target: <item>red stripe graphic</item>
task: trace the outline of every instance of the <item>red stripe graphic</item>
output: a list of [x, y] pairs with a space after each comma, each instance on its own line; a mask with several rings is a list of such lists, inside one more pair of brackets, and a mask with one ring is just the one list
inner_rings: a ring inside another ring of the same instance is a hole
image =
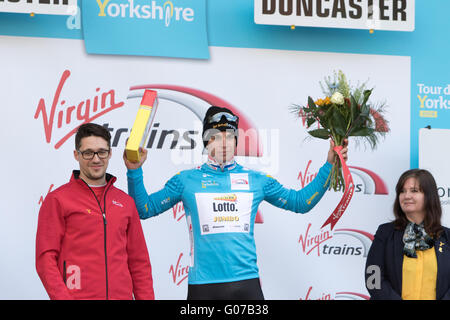
[[376, 194], [380, 194], [387, 195], [388, 193], [388, 189], [386, 185], [382, 179], [374, 172], [368, 169], [360, 167], [354, 166], [349, 166], [349, 168], [355, 169], [359, 170], [368, 174], [375, 184], [375, 189], [374, 193]]

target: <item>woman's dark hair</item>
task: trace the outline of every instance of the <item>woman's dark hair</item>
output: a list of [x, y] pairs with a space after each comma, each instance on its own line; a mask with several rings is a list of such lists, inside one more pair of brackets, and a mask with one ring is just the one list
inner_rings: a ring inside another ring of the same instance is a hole
[[88, 137], [91, 136], [95, 136], [103, 138], [107, 143], [109, 148], [111, 147], [111, 135], [108, 130], [104, 127], [94, 123], [85, 123], [80, 126], [77, 131], [75, 138], [75, 147], [78, 151], [81, 146], [81, 142], [82, 138]]
[[407, 179], [411, 178], [415, 178], [419, 185], [419, 190], [424, 193], [424, 204], [426, 215], [425, 213], [424, 226], [425, 230], [431, 237], [439, 237], [440, 233], [443, 231], [441, 223], [442, 209], [435, 180], [429, 171], [422, 169], [412, 169], [403, 173], [398, 180], [396, 187], [396, 197], [393, 208], [395, 219], [394, 224], [397, 229], [404, 229], [409, 222], [405, 214], [401, 208], [399, 198], [401, 192]]

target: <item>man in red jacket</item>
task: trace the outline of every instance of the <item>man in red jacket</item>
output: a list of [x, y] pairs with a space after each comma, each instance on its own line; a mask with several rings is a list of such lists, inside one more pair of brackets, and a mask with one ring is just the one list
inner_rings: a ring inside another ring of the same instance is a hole
[[74, 170], [69, 182], [48, 194], [40, 209], [36, 239], [36, 269], [48, 294], [51, 299], [134, 299], [154, 299], [154, 295], [150, 260], [138, 214], [133, 199], [112, 185], [117, 179], [106, 172], [111, 154], [110, 134], [107, 129], [99, 125], [88, 123], [80, 126], [76, 135], [74, 157], [79, 162], [80, 170]]

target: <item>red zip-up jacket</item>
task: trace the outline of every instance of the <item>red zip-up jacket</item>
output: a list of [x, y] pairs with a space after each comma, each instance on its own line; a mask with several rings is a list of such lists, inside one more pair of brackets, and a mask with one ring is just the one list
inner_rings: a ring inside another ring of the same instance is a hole
[[79, 171], [74, 170], [70, 182], [48, 194], [40, 209], [36, 239], [36, 266], [37, 272], [48, 294], [51, 299], [122, 299], [154, 299], [153, 284], [149, 256], [138, 214], [133, 199], [124, 192], [112, 185], [117, 179], [111, 175], [106, 176], [107, 183], [102, 199], [97, 199], [93, 191], [79, 176]]

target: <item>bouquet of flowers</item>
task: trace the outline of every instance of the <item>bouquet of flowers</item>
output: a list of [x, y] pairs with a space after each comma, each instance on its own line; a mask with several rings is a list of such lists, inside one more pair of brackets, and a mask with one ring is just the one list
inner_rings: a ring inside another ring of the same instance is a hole
[[[379, 138], [389, 132], [388, 121], [382, 116], [386, 106], [386, 103], [373, 104], [368, 101], [373, 89], [366, 89], [366, 85], [367, 81], [353, 88], [347, 80], [345, 75], [341, 70], [338, 73], [334, 72], [334, 78], [328, 77], [325, 78], [325, 85], [320, 83], [325, 98], [314, 101], [312, 97], [308, 97], [308, 102], [306, 106], [294, 105], [291, 106], [292, 111], [306, 122], [307, 129], [310, 129], [316, 123], [318, 128], [307, 131], [311, 136], [322, 139], [327, 139], [332, 138], [336, 146], [340, 146], [349, 137], [355, 137], [369, 143], [372, 149], [376, 148]], [[327, 182], [330, 182], [329, 188], [338, 191], [344, 188], [344, 179], [342, 175], [342, 164], [336, 154], [335, 162]]]

